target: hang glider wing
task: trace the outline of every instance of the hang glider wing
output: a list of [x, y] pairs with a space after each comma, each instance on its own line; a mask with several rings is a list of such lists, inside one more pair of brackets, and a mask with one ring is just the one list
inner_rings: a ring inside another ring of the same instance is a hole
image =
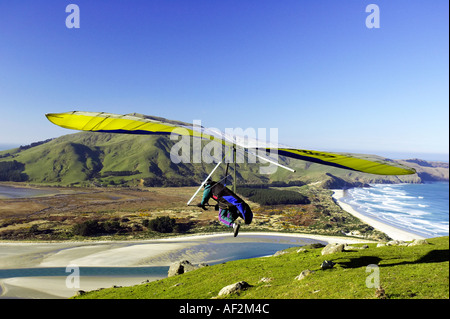
[[406, 166], [386, 160], [383, 160], [374, 156], [366, 156], [357, 154], [343, 153], [333, 153], [307, 150], [278, 148], [278, 155], [289, 157], [316, 163], [340, 168], [372, 174], [385, 175], [405, 175], [416, 174], [415, 170]]
[[[75, 111], [64, 113], [54, 113], [46, 114], [47, 119], [57, 125], [68, 129], [97, 132], [149, 135], [166, 135], [175, 134], [193, 136], [212, 140], [221, 141], [222, 144], [232, 146], [233, 144], [242, 147], [249, 147], [241, 142], [237, 142], [235, 137], [231, 137], [219, 132], [179, 121], [168, 120], [163, 118], [138, 114], [130, 114], [122, 115], [100, 112], [83, 112]], [[345, 169], [361, 172], [380, 175], [407, 175], [416, 173], [414, 169], [387, 160], [383, 160], [379, 158], [355, 154], [341, 153], [335, 153], [316, 151], [297, 149], [277, 146], [276, 148], [278, 155]], [[273, 145], [258, 142], [257, 144], [253, 144], [252, 148], [261, 149], [268, 152], [274, 149]]]
[[[69, 129], [87, 131], [109, 133], [136, 134], [143, 134], [147, 135], [151, 134], [166, 135], [170, 135], [175, 128], [182, 128], [186, 130], [186, 134], [193, 136], [201, 136], [197, 132], [192, 130], [192, 126], [189, 127], [190, 124], [176, 121], [172, 121], [161, 118], [148, 116], [137, 114], [132, 114], [120, 115], [102, 112], [98, 113], [94, 112], [83, 112], [76, 111], [64, 113], [54, 113], [46, 114], [48, 120], [57, 125]], [[179, 130], [179, 134], [185, 130]]]

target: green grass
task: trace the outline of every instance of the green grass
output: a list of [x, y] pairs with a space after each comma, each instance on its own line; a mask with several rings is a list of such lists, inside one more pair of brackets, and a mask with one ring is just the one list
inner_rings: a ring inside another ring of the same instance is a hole
[[[396, 246], [376, 247], [376, 244], [369, 244], [369, 249], [349, 251], [322, 256], [320, 248], [316, 249], [307, 248], [306, 252], [297, 253], [298, 247], [288, 249], [286, 254], [274, 257], [267, 257], [233, 261], [202, 268], [185, 274], [131, 287], [111, 288], [91, 292], [75, 298], [96, 299], [100, 298], [145, 299], [209, 299], [217, 296], [222, 287], [241, 281], [247, 281], [252, 287], [238, 294], [232, 295], [226, 298], [259, 299], [304, 299], [308, 298], [353, 299], [376, 299], [375, 288], [366, 287], [366, 280], [373, 272], [366, 272], [368, 264], [378, 264], [380, 284], [384, 289], [388, 299], [408, 299], [413, 298], [422, 299], [449, 298], [449, 237], [428, 239], [430, 245], [412, 246]], [[331, 270], [321, 270], [320, 265], [325, 260], [332, 260], [337, 264]], [[313, 274], [300, 281], [293, 279], [306, 269], [314, 270]], [[273, 279], [268, 283], [259, 281], [264, 277]]]

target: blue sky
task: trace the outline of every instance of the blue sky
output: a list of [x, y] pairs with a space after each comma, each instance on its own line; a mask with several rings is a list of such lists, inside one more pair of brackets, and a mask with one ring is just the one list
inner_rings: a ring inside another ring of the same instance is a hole
[[[220, 128], [278, 128], [280, 142], [297, 147], [318, 150], [364, 152], [397, 157], [411, 157], [419, 153], [430, 159], [449, 159], [449, 32], [448, 1], [379, 1], [375, 0], [321, 1], [216, 0], [80, 1], [0, 0], [0, 144], [23, 145], [73, 132], [55, 126], [46, 120], [44, 113], [73, 111], [100, 111], [123, 114], [135, 112], [185, 121], [201, 120], [204, 126]], [[65, 8], [72, 2], [80, 7], [80, 29], [68, 29], [65, 24], [66, 16]], [[367, 29], [365, 8], [372, 2], [380, 7], [380, 29]]]

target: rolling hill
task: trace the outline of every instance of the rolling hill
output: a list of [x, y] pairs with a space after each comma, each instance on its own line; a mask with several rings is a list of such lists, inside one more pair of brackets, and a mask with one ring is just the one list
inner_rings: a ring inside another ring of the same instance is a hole
[[[134, 186], [138, 185], [155, 186], [190, 186], [199, 184], [213, 168], [216, 164], [194, 163], [172, 163], [170, 155], [171, 148], [176, 142], [165, 136], [141, 136], [103, 133], [80, 132], [45, 141], [33, 143], [27, 146], [0, 152], [0, 181], [16, 181], [41, 184], [69, 186], [110, 185]], [[324, 188], [337, 188], [359, 186], [369, 183], [393, 183], [404, 182], [419, 183], [425, 181], [448, 181], [448, 163], [432, 162], [415, 159], [397, 162], [416, 168], [418, 174], [406, 176], [383, 176], [364, 174], [286, 158], [280, 157], [281, 163], [296, 169], [296, 174], [280, 168], [272, 175], [259, 174], [259, 167], [267, 163], [248, 164], [246, 159], [244, 164], [238, 164], [237, 178], [240, 183], [263, 183], [296, 181], [306, 183], [321, 183]], [[218, 169], [215, 178], [224, 176], [225, 164]]]

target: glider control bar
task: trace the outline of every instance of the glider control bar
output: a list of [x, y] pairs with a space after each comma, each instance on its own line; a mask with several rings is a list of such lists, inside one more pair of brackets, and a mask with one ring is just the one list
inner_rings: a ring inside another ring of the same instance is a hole
[[217, 168], [219, 167], [222, 162], [223, 161], [220, 161], [211, 172], [206, 179], [205, 179], [197, 190], [191, 198], [187, 203], [187, 205], [189, 205], [206, 182], [212, 175]]

